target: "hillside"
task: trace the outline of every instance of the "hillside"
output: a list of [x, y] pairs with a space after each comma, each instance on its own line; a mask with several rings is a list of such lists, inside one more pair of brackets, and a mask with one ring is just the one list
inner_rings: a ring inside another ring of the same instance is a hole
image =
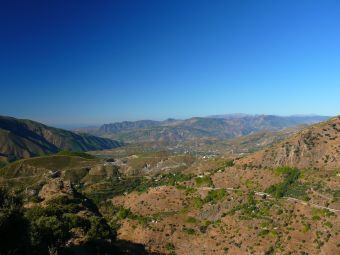
[[[113, 150], [103, 151], [101, 157], [97, 158], [85, 153], [63, 153], [20, 160], [12, 163], [0, 170], [0, 186], [4, 186], [22, 195], [25, 199], [25, 211], [32, 226], [39, 226], [40, 222], [45, 222], [45, 215], [31, 216], [37, 206], [45, 213], [43, 208], [52, 204], [57, 210], [57, 216], [49, 212], [48, 217], [58, 217], [52, 224], [47, 224], [47, 229], [65, 227], [65, 237], [60, 244], [51, 243], [61, 252], [69, 247], [64, 245], [69, 243], [78, 249], [83, 248], [91, 249], [88, 237], [103, 241], [103, 249], [107, 251], [134, 246], [137, 250], [127, 254], [146, 254], [150, 253], [174, 255], [203, 254], [321, 254], [331, 255], [340, 253], [339, 232], [340, 199], [338, 170], [316, 171], [312, 169], [278, 168], [270, 169], [241, 164], [226, 157], [196, 157], [190, 154], [173, 153], [164, 151], [152, 152], [137, 151], [132, 152], [121, 156]], [[310, 130], [321, 130], [334, 137], [331, 131], [339, 128], [339, 117], [326, 122], [309, 127], [302, 130], [293, 128], [288, 130], [270, 133], [259, 133], [237, 138], [233, 143], [237, 151], [256, 144], [263, 146], [277, 143], [277, 139], [288, 141]], [[80, 202], [76, 198], [96, 204], [95, 211]], [[87, 226], [96, 223], [95, 219], [101, 219], [92, 232]], [[111, 242], [106, 243], [108, 230], [113, 234]], [[45, 227], [43, 231], [32, 234], [44, 237]], [[320, 144], [315, 142], [314, 150], [318, 150]], [[73, 201], [59, 199], [60, 195]], [[63, 203], [54, 204], [55, 198]], [[75, 219], [69, 225], [69, 218]], [[120, 251], [112, 254], [125, 254]], [[127, 149], [123, 147], [114, 150]]]
[[50, 177], [39, 188], [33, 195], [34, 199], [27, 201], [27, 197], [23, 200], [21, 196], [14, 195], [11, 191], [0, 187], [0, 235], [2, 241], [0, 247], [0, 254], [32, 254], [36, 255], [55, 254], [73, 255], [80, 254], [116, 254], [127, 255], [138, 254], [145, 255], [149, 254], [142, 245], [126, 241], [122, 241], [116, 240], [116, 231], [112, 229], [107, 221], [100, 213], [96, 205], [89, 199], [83, 195], [77, 192], [71, 182], [58, 177]]
[[0, 116], [0, 161], [8, 161], [51, 153], [57, 152], [61, 150], [76, 151], [84, 151], [106, 149], [114, 148], [120, 145], [120, 143], [109, 139], [101, 138], [86, 134], [78, 134], [68, 131], [47, 126], [37, 122], [9, 117]]
[[175, 142], [190, 141], [199, 138], [205, 138], [228, 139], [250, 134], [261, 131], [277, 131], [285, 128], [292, 127], [303, 124], [310, 124], [325, 120], [329, 117], [321, 116], [295, 116], [287, 117], [268, 115], [226, 115], [228, 116], [206, 117], [197, 117], [184, 120], [178, 120], [170, 119], [163, 121], [157, 121], [145, 120], [133, 122], [122, 122], [102, 125], [100, 128], [80, 129], [76, 131], [87, 132], [96, 135], [131, 143], [142, 142]]
[[302, 130], [292, 137], [277, 144], [270, 148], [265, 149], [238, 161], [239, 164], [248, 164], [265, 167], [290, 166], [301, 168], [335, 169], [340, 167], [340, 118], [339, 116], [322, 123], [316, 124]]

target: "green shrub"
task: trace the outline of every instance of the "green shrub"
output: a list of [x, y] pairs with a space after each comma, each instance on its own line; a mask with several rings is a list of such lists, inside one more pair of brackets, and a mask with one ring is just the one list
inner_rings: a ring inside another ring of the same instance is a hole
[[25, 251], [29, 248], [30, 244], [29, 231], [29, 223], [24, 217], [21, 198], [14, 194], [9, 193], [6, 189], [0, 188], [0, 238], [1, 236], [0, 245], [0, 254], [25, 254]]
[[186, 222], [190, 223], [194, 223], [193, 224], [197, 222], [197, 219], [195, 218], [190, 216], [190, 217], [187, 218]]
[[117, 214], [118, 219], [122, 219], [121, 220], [126, 218], [131, 215], [131, 213], [130, 209], [122, 208], [121, 207]]
[[332, 223], [327, 221], [327, 222], [324, 223], [324, 227], [325, 226], [329, 228], [332, 228], [333, 226], [333, 224]]
[[33, 246], [37, 247], [37, 250], [48, 250], [48, 247], [53, 245], [60, 246], [64, 244], [70, 237], [69, 229], [67, 223], [62, 221], [55, 216], [43, 216], [33, 219], [31, 217], [31, 238]]
[[322, 217], [330, 217], [335, 215], [335, 213], [330, 211], [331, 210], [325, 209], [323, 209], [313, 208], [312, 211], [313, 216], [319, 216], [319, 218]]
[[340, 190], [337, 190], [333, 191], [333, 197], [336, 198], [340, 198]]
[[312, 215], [312, 220], [315, 221], [319, 221], [321, 219], [319, 215], [314, 215], [313, 217]]
[[78, 216], [77, 214], [71, 213], [66, 213], [62, 215], [62, 220], [66, 222], [68, 224], [68, 228], [70, 229], [78, 227], [80, 227], [84, 229], [86, 229], [90, 227], [89, 224], [88, 220], [87, 220], [82, 217]]
[[225, 162], [225, 167], [231, 167], [235, 165], [233, 160], [229, 160]]
[[202, 207], [204, 203], [204, 201], [199, 197], [194, 197], [193, 200], [193, 206], [198, 209], [202, 208]]
[[110, 239], [111, 237], [111, 231], [109, 227], [105, 224], [104, 220], [98, 217], [94, 216], [93, 216], [89, 218], [90, 228], [87, 230], [86, 237], [88, 241], [97, 241], [101, 240]]
[[187, 181], [191, 179], [192, 177], [192, 175], [188, 175], [180, 173], [168, 173], [170, 174], [162, 175], [162, 176], [160, 180], [156, 185], [158, 186], [163, 185], [174, 186], [181, 182]]
[[234, 215], [239, 210], [240, 214], [239, 218], [243, 220], [248, 220], [253, 218], [257, 218], [268, 219], [270, 209], [273, 206], [272, 202], [268, 201], [263, 201], [260, 203], [257, 202], [255, 198], [254, 192], [251, 192], [248, 194], [247, 201], [244, 203], [236, 206], [227, 212], [222, 215]]
[[267, 229], [263, 229], [259, 232], [259, 236], [263, 237], [269, 234], [270, 231]]
[[175, 250], [175, 247], [173, 243], [168, 242], [168, 243], [165, 244], [165, 249], [169, 251], [171, 251]]
[[312, 226], [308, 223], [304, 223], [303, 226], [303, 232], [307, 232], [310, 231], [311, 227]]
[[26, 210], [25, 215], [30, 223], [30, 235], [33, 254], [48, 254], [49, 248], [53, 247], [60, 248], [65, 246], [67, 241], [71, 238], [71, 230], [74, 228], [80, 229], [84, 233], [86, 240], [91, 242], [114, 238], [110, 228], [102, 218], [96, 216], [84, 217], [77, 215], [83, 208], [79, 206], [80, 200], [76, 199], [70, 199], [66, 197], [57, 197], [47, 202], [45, 207], [36, 206]]
[[300, 171], [299, 170], [295, 168], [285, 167], [280, 167], [275, 170], [275, 174], [281, 175], [284, 177], [284, 181], [281, 183], [272, 185], [264, 191], [271, 194], [275, 197], [280, 198], [285, 196], [289, 196], [297, 198], [301, 198], [305, 200], [309, 199], [306, 193], [307, 188], [306, 185], [302, 184], [298, 182], [298, 179], [300, 175]]
[[195, 234], [195, 230], [191, 228], [188, 228], [184, 227], [183, 230], [186, 234], [190, 235], [194, 235]]
[[137, 220], [139, 224], [140, 224], [145, 227], [149, 224], [148, 223], [152, 220], [150, 217], [147, 217], [140, 215], [130, 213], [128, 216], [128, 218], [135, 220]]
[[209, 191], [209, 192], [206, 197], [205, 196], [204, 202], [207, 202], [216, 203], [216, 202], [221, 200], [225, 198], [226, 194], [226, 191], [223, 189], [216, 189], [218, 190], [213, 190]]
[[207, 186], [209, 187], [213, 185], [213, 184], [212, 180], [210, 176], [206, 175], [207, 176], [200, 177], [196, 177], [195, 180], [196, 186], [200, 187], [203, 186]]

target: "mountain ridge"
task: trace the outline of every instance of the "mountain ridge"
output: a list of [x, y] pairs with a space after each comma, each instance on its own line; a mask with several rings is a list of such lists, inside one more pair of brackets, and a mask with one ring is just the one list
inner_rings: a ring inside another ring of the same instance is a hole
[[182, 120], [168, 119], [163, 121], [145, 120], [117, 122], [103, 125], [97, 128], [85, 129], [76, 129], [75, 132], [87, 132], [93, 135], [119, 140], [126, 142], [139, 142], [162, 141], [186, 141], [204, 137], [223, 139], [228, 139], [245, 135], [264, 130], [275, 131], [303, 124], [311, 124], [328, 119], [328, 116], [287, 116], [289, 117], [270, 115], [243, 115], [237, 114], [226, 117], [194, 117]]
[[118, 147], [121, 143], [109, 139], [97, 137], [87, 134], [75, 133], [61, 129], [48, 126], [31, 120], [23, 119], [18, 119], [6, 116], [0, 116], [0, 160], [5, 161], [12, 161], [17, 159], [24, 158], [57, 152], [61, 150], [78, 151], [83, 151], [99, 149], [108, 149]]

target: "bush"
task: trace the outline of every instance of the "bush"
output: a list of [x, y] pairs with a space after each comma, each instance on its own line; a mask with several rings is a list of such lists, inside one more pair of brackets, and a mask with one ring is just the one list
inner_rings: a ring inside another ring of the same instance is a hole
[[21, 198], [13, 194], [10, 194], [7, 190], [0, 188], [0, 254], [25, 254], [28, 249], [30, 244], [29, 235], [29, 225], [28, 221], [24, 218], [22, 205]]
[[194, 235], [195, 234], [195, 230], [191, 228], [188, 228], [184, 227], [183, 230], [186, 234], [190, 235]]
[[102, 218], [93, 215], [93, 216], [82, 217], [76, 214], [83, 209], [77, 204], [81, 202], [76, 199], [69, 199], [66, 197], [57, 197], [47, 202], [47, 207], [36, 206], [27, 210], [25, 214], [30, 223], [30, 235], [31, 239], [32, 253], [37, 254], [48, 254], [49, 249], [52, 247], [57, 249], [57, 250], [65, 246], [67, 242], [72, 236], [72, 228], [80, 229], [87, 241], [91, 242], [113, 238], [110, 228]]
[[250, 192], [248, 195], [247, 200], [245, 203], [237, 205], [226, 213], [222, 214], [225, 215], [234, 215], [237, 211], [241, 212], [239, 218], [243, 220], [247, 220], [251, 219], [256, 218], [268, 219], [270, 207], [271, 209], [273, 205], [271, 202], [265, 201], [260, 202], [256, 201], [254, 192]]
[[333, 197], [336, 198], [340, 198], [340, 190], [337, 190], [333, 191]]
[[325, 226], [329, 228], [332, 228], [333, 226], [333, 224], [332, 223], [327, 221], [327, 222], [324, 223], [324, 227]]
[[169, 242], [170, 243], [166, 243], [165, 245], [165, 249], [169, 251], [173, 251], [175, 248], [174, 244]]
[[207, 175], [207, 176], [200, 177], [196, 177], [195, 180], [196, 185], [199, 187], [203, 186], [207, 186], [209, 187], [213, 185], [213, 183], [211, 177]]
[[84, 218], [72, 213], [66, 213], [62, 215], [62, 220], [66, 222], [68, 224], [68, 228], [70, 229], [78, 227], [80, 227], [84, 229], [88, 229], [90, 226], [88, 220], [84, 219]]
[[49, 246], [60, 246], [64, 244], [70, 236], [69, 231], [68, 224], [59, 219], [55, 216], [42, 216], [34, 219], [32, 217], [31, 228], [31, 232], [30, 230], [32, 245], [38, 250], [42, 252], [47, 251]]
[[235, 165], [233, 160], [229, 160], [225, 162], [225, 167], [231, 167]]
[[195, 223], [198, 221], [193, 217], [188, 217], [186, 221], [189, 223]]
[[307, 223], [304, 223], [303, 226], [303, 232], [307, 232], [310, 231], [311, 227], [311, 224]]
[[268, 188], [267, 188], [265, 192], [272, 194], [274, 197], [279, 198], [286, 196], [291, 196], [297, 198], [301, 198], [305, 200], [308, 200], [308, 196], [306, 194], [307, 187], [304, 185], [298, 182], [298, 179], [300, 175], [300, 171], [299, 170], [295, 168], [284, 167], [280, 167], [275, 170], [276, 174], [281, 175], [285, 178], [283, 182], [278, 184], [272, 185]]
[[226, 191], [223, 189], [216, 189], [218, 190], [213, 190], [209, 191], [208, 195], [205, 197], [204, 202], [207, 202], [216, 203], [216, 202], [221, 200], [225, 198], [226, 194]]
[[263, 237], [269, 234], [270, 231], [268, 229], [264, 229], [259, 232], [259, 236]]
[[194, 197], [193, 200], [193, 206], [198, 209], [202, 208], [202, 207], [204, 203], [204, 201], [199, 197]]
[[174, 186], [181, 182], [187, 181], [191, 179], [192, 177], [192, 175], [188, 175], [180, 173], [169, 173], [167, 174], [159, 176], [161, 177], [158, 183], [152, 183], [152, 186], [162, 186], [160, 185]]
[[312, 218], [313, 221], [317, 221], [321, 220], [320, 216], [319, 215], [316, 215], [312, 216]]
[[131, 213], [130, 209], [122, 208], [120, 208], [117, 214], [118, 219], [122, 220], [123, 219], [127, 218]]
[[94, 216], [93, 216], [89, 218], [90, 227], [87, 232], [86, 237], [88, 241], [96, 241], [108, 239], [112, 238], [110, 228], [105, 224], [104, 220], [98, 217]]
[[77, 214], [85, 209], [80, 205], [81, 199], [69, 199], [66, 197], [58, 197], [46, 202], [44, 207], [38, 205], [24, 210], [20, 197], [9, 193], [7, 191], [0, 188], [0, 255], [33, 254], [38, 255], [53, 254], [57, 254], [64, 251], [67, 243], [72, 237], [73, 229], [79, 230], [84, 236], [88, 242], [89, 248], [93, 243], [98, 251], [105, 246], [96, 244], [106, 242], [107, 239], [113, 240], [114, 236], [110, 228], [106, 223], [104, 219], [98, 216], [94, 213], [84, 214]]

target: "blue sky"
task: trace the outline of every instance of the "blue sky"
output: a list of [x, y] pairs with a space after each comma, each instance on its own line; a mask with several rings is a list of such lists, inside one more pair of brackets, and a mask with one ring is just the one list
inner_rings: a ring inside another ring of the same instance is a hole
[[0, 114], [35, 119], [49, 124], [66, 125], [86, 125], [125, 120], [178, 118], [240, 112], [254, 114], [314, 114], [335, 115], [340, 113], [340, 0], [227, 0], [223, 1], [177, 0], [96, 1], [78, 0], [0, 1], [0, 83], [1, 89]]

